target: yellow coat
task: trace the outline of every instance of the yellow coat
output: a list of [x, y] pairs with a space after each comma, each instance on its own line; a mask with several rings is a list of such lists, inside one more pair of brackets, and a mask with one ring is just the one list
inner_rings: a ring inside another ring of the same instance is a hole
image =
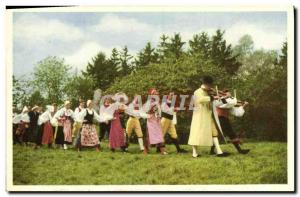
[[212, 113], [213, 114], [212, 108], [213, 108], [210, 96], [208, 95], [206, 91], [201, 88], [198, 88], [194, 93], [194, 108], [191, 126], [190, 130], [190, 134], [188, 143], [189, 145], [200, 146], [211, 146], [213, 145], [212, 134], [213, 136], [213, 131], [216, 130], [216, 125], [215, 127]]

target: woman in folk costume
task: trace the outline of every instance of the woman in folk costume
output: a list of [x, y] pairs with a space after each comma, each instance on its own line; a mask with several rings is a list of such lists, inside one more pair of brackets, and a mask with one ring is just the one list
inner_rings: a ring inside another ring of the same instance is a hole
[[13, 121], [12, 119], [13, 125], [13, 144], [18, 144], [16, 143], [22, 144], [21, 137], [21, 133], [22, 135], [20, 127], [22, 115], [22, 113], [18, 114], [15, 112], [15, 108], [13, 108]]
[[93, 108], [93, 105], [92, 100], [88, 100], [87, 103], [87, 108], [82, 110], [79, 114], [78, 117], [78, 121], [79, 119], [81, 123], [82, 121], [82, 128], [80, 134], [80, 138], [76, 144], [76, 146], [79, 152], [81, 147], [95, 147], [98, 152], [99, 150], [100, 144], [99, 139], [94, 122], [95, 119], [98, 122], [104, 122], [107, 120], [102, 117], [101, 118]]
[[108, 112], [110, 110], [109, 114], [112, 114], [111, 125], [110, 129], [109, 142], [109, 146], [112, 152], [116, 151], [115, 150], [115, 149], [120, 148], [123, 152], [127, 152], [126, 148], [125, 139], [125, 134], [126, 136], [125, 129], [125, 111], [126, 107], [125, 103], [128, 102], [128, 97], [123, 93], [118, 93], [114, 95], [113, 100], [116, 102], [110, 105]]
[[[37, 143], [38, 135], [39, 131], [38, 120], [40, 114], [39, 112], [39, 108], [36, 104], [28, 113], [30, 119], [29, 130], [29, 137], [28, 135], [29, 142], [36, 143]], [[36, 148], [36, 145], [35, 146]]]
[[[104, 138], [106, 133], [108, 135], [108, 139], [109, 137], [111, 122], [112, 121], [108, 120], [104, 122], [101, 122], [99, 126], [100, 126], [100, 133], [99, 137], [100, 143]], [[111, 98], [108, 97], [104, 99], [103, 104], [101, 104], [99, 112], [100, 116], [104, 116], [110, 113], [110, 108], [109, 108], [111, 104]]]
[[[231, 97], [231, 94], [228, 90], [224, 91], [228, 98], [226, 98], [225, 103], [217, 107], [217, 109], [216, 109], [222, 130], [225, 136], [227, 136], [230, 138], [231, 142], [235, 147], [240, 154], [246, 154], [251, 150], [249, 149], [242, 149], [240, 146], [241, 142], [239, 136], [234, 132], [230, 122], [229, 117], [231, 115], [238, 117], [242, 117], [243, 116], [245, 111], [244, 107], [248, 105], [248, 102], [244, 102], [239, 105], [238, 105], [236, 97]], [[211, 149], [211, 154], [214, 154], [214, 145]]]
[[44, 145], [48, 145], [48, 148], [51, 148], [54, 138], [54, 134], [55, 128], [52, 126], [51, 121], [54, 116], [54, 115], [56, 111], [56, 107], [53, 105], [48, 105], [46, 106], [47, 110], [44, 113], [39, 116], [39, 124], [42, 125], [43, 125], [43, 133], [41, 143]]
[[21, 114], [20, 126], [20, 130], [22, 134], [21, 133], [22, 137], [22, 142], [24, 142], [26, 146], [27, 144], [28, 146], [29, 138], [29, 130], [30, 118], [28, 114], [29, 110], [25, 105], [24, 107]]
[[74, 119], [75, 118], [74, 113], [70, 108], [70, 101], [65, 101], [64, 106], [64, 107], [59, 110], [55, 113], [54, 118], [58, 120], [58, 126], [56, 135], [55, 142], [57, 145], [61, 145], [62, 148], [66, 150], [68, 148], [67, 144], [71, 144], [72, 142], [72, 122]]
[[144, 153], [148, 155], [149, 147], [148, 149], [149, 144], [152, 145], [156, 145], [157, 149], [159, 149], [160, 153], [164, 155], [168, 154], [165, 149], [165, 148], [162, 129], [161, 124], [161, 119], [160, 121], [161, 115], [161, 108], [160, 106], [158, 93], [156, 89], [152, 88], [151, 88], [148, 93], [149, 93], [150, 99], [148, 98], [147, 102], [144, 104], [143, 109], [148, 115], [147, 122], [147, 139], [145, 145]]
[[[178, 140], [178, 137], [175, 126], [176, 114], [176, 110], [178, 110], [174, 107], [175, 105], [176, 97], [174, 97], [174, 92], [170, 92], [166, 100], [162, 102], [161, 111], [162, 109], [162, 116], [161, 123], [163, 134], [163, 136], [165, 136], [167, 132], [170, 136], [172, 141], [176, 148], [178, 154], [179, 153], [186, 153], [187, 151], [183, 149], [180, 148]], [[172, 104], [173, 98], [175, 98], [173, 103]]]
[[192, 156], [195, 158], [199, 156], [196, 148], [198, 146], [210, 146], [214, 145], [217, 153], [217, 156], [222, 157], [228, 156], [228, 153], [223, 153], [220, 147], [218, 137], [218, 129], [222, 133], [221, 129], [219, 126], [217, 117], [215, 113], [214, 114], [217, 103], [216, 101], [220, 101], [218, 96], [212, 96], [208, 94], [207, 90], [211, 89], [213, 83], [213, 79], [209, 76], [204, 76], [201, 87], [194, 92], [194, 108], [188, 144], [192, 146], [193, 152]]
[[79, 100], [79, 106], [75, 109], [74, 114], [75, 117], [73, 126], [72, 135], [73, 143], [76, 143], [77, 139], [80, 137], [79, 134], [80, 130], [82, 126], [82, 122], [77, 118], [81, 111], [83, 111], [85, 108], [85, 104], [84, 100], [80, 99]]
[[[141, 151], [144, 151], [143, 136], [143, 135], [140, 122], [139, 120], [140, 118], [140, 114], [142, 110], [142, 105], [143, 104], [139, 103], [138, 95], [135, 95], [135, 97], [131, 103], [129, 105], [127, 110], [126, 110], [129, 114], [129, 118], [126, 125], [126, 131], [128, 140], [127, 141], [127, 148], [129, 145], [129, 140], [132, 134], [133, 129], [134, 130], [138, 138], [138, 141], [140, 148]], [[132, 112], [134, 113], [131, 113]]]

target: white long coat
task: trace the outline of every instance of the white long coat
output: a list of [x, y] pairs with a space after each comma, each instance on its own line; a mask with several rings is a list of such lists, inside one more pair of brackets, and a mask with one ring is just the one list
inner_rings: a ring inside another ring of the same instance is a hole
[[219, 131], [220, 131], [221, 135], [223, 135], [215, 109], [217, 106], [222, 105], [222, 101], [217, 101], [211, 102], [211, 98], [210, 97], [205, 90], [202, 90], [203, 86], [200, 87], [202, 88], [197, 89], [194, 93], [194, 108], [191, 126], [190, 130], [190, 134], [188, 143], [189, 145], [200, 146], [212, 146], [213, 144], [212, 133], [212, 125], [214, 121], [216, 122], [216, 126]]

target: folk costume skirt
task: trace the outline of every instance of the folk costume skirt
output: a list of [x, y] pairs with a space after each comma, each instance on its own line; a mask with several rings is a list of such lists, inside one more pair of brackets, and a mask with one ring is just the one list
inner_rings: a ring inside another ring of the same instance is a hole
[[78, 146], [89, 147], [96, 147], [100, 145], [99, 139], [96, 128], [94, 124], [83, 124], [82, 127], [80, 138], [80, 145]]

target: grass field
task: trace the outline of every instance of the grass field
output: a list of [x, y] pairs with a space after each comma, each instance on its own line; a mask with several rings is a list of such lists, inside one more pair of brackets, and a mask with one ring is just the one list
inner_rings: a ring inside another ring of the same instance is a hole
[[190, 153], [184, 154], [177, 154], [172, 144], [167, 146], [169, 155], [162, 155], [156, 154], [153, 147], [150, 154], [146, 155], [140, 153], [137, 145], [131, 145], [129, 148], [130, 153], [124, 153], [118, 152], [112, 153], [106, 148], [101, 152], [97, 152], [92, 149], [86, 149], [79, 153], [71, 149], [67, 150], [42, 148], [34, 151], [31, 147], [23, 147], [16, 144], [13, 148], [13, 184], [18, 185], [75, 185], [82, 184], [86, 185], [125, 184], [230, 184], [270, 184], [287, 183], [287, 144], [276, 142], [252, 142], [244, 145], [245, 148], [250, 148], [251, 152], [247, 155], [238, 155], [231, 144], [222, 145], [223, 150], [233, 153], [228, 158], [219, 158], [214, 156], [208, 155], [209, 148], [203, 148], [199, 149], [202, 155], [196, 159], [191, 157], [191, 148], [186, 145], [182, 147], [190, 151]]

